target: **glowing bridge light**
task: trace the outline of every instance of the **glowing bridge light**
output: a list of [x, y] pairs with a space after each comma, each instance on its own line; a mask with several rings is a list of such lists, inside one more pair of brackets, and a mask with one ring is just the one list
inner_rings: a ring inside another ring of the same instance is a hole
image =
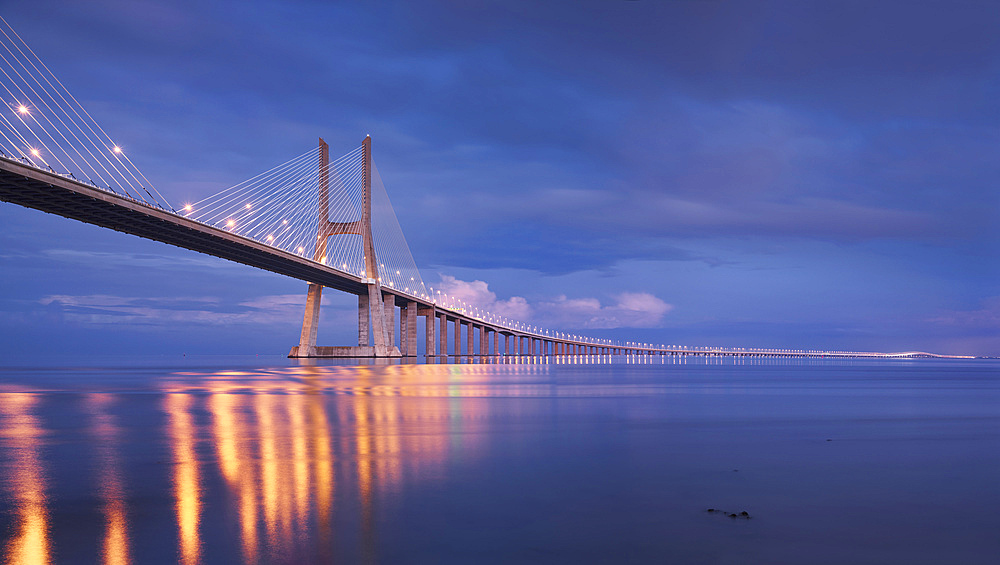
[[32, 148], [30, 151], [30, 152], [33, 156], [37, 157], [41, 154], [40, 153], [38, 149]]
[[298, 253], [303, 253], [304, 249], [303, 247], [298, 247]]
[[114, 153], [121, 153], [122, 151], [122, 150], [119, 146], [115, 145], [112, 150], [113, 150]]
[[270, 242], [271, 241], [273, 241], [273, 235], [268, 235], [266, 239]]
[[190, 213], [192, 211], [192, 207], [190, 204], [186, 204], [183, 208], [183, 209], [186, 213]]
[[226, 226], [230, 228], [231, 228], [235, 225], [235, 221], [231, 219], [226, 222]]
[[252, 208], [251, 204], [249, 203], [248, 202], [245, 206], [246, 210], [247, 208], [248, 210]]
[[28, 114], [29, 111], [27, 106], [23, 104], [22, 104], [18, 106], [17, 111], [22, 114]]

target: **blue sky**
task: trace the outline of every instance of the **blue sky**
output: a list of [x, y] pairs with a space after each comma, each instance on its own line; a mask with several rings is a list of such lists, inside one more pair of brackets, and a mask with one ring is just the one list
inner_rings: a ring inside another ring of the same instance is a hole
[[[6, 4], [3, 15], [171, 203], [197, 200], [305, 152], [324, 136], [334, 154], [346, 153], [371, 134], [375, 159], [424, 280], [503, 313], [567, 332], [670, 344], [872, 350], [919, 350], [1000, 356], [1000, 87], [1000, 6], [994, 2], [346, 2], [38, 2]], [[2, 203], [0, 242], [0, 352], [283, 353], [298, 337], [305, 283]], [[351, 297], [328, 291], [320, 342], [350, 344], [355, 331]]]

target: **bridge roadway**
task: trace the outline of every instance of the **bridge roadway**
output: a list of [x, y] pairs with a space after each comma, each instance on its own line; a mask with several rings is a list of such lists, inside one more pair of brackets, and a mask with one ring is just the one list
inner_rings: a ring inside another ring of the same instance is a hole
[[[100, 188], [0, 156], [0, 200], [218, 257], [356, 295], [367, 296], [367, 280], [306, 258]], [[415, 356], [417, 352], [417, 316], [424, 316], [425, 343], [431, 355], [447, 355], [451, 332], [454, 354], [469, 355], [660, 355], [770, 357], [860, 357], [874, 358], [945, 357], [921, 352], [891, 353], [724, 349], [613, 343], [608, 340], [595, 340], [547, 331], [533, 331], [492, 322], [392, 288], [381, 287], [385, 300], [400, 312], [398, 331], [399, 348], [404, 356]], [[397, 341], [395, 322], [390, 321], [390, 342]], [[334, 355], [337, 347], [321, 348]]]

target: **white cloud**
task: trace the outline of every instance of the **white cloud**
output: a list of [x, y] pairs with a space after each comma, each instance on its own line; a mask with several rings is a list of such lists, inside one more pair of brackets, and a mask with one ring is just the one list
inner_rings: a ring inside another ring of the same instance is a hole
[[548, 326], [595, 329], [609, 329], [627, 327], [656, 327], [661, 323], [663, 318], [673, 307], [654, 295], [647, 293], [634, 293], [626, 292], [615, 296], [616, 302], [611, 305], [602, 305], [597, 298], [570, 299], [563, 295], [553, 301], [540, 303], [537, 308], [540, 319], [538, 323]]
[[498, 299], [496, 293], [490, 290], [487, 283], [481, 280], [463, 281], [451, 276], [441, 275], [441, 281], [436, 288], [446, 295], [445, 301], [449, 304], [452, 299], [490, 313], [523, 322], [551, 328], [565, 328], [606, 329], [629, 327], [657, 327], [673, 306], [649, 293], [626, 292], [617, 295], [613, 304], [605, 305], [597, 298], [567, 298], [564, 294], [554, 299], [531, 304], [525, 298], [516, 296], [503, 300]]
[[440, 283], [435, 286], [435, 290], [439, 290], [446, 295], [445, 301], [449, 304], [454, 300], [456, 305], [463, 303], [497, 315], [520, 321], [527, 322], [531, 321], [533, 314], [532, 308], [523, 297], [512, 297], [506, 300], [498, 300], [497, 295], [488, 288], [488, 283], [478, 280], [470, 282], [460, 280], [452, 276], [442, 275]]

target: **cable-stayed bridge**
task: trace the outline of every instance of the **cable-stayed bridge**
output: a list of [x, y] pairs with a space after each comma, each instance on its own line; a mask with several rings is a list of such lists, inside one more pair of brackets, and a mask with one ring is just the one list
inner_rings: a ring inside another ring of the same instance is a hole
[[[773, 357], [944, 357], [921, 352], [892, 353], [670, 346], [599, 339], [532, 325], [492, 314], [427, 286], [420, 276], [372, 158], [371, 139], [333, 161], [322, 138], [316, 148], [245, 181], [196, 202], [172, 206], [5, 21], [0, 20], [0, 94], [6, 105], [0, 108], [0, 200], [220, 257], [308, 282], [301, 336], [290, 357], [415, 357], [418, 352], [418, 331], [423, 331], [425, 356], [496, 356], [641, 355]], [[358, 345], [317, 346], [321, 294], [324, 287], [358, 295]]]

